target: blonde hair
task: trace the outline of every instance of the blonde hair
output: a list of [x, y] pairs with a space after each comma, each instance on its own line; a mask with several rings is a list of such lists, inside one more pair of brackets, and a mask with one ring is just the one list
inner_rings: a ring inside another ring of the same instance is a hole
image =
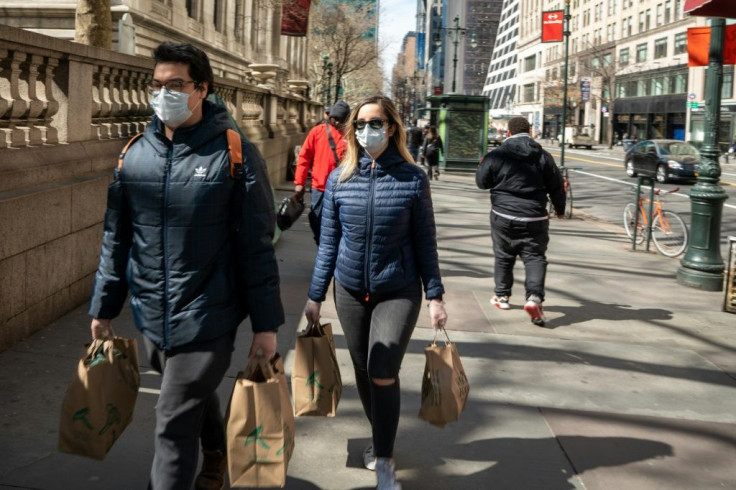
[[341, 170], [338, 182], [344, 182], [354, 175], [358, 168], [360, 152], [361, 147], [357, 140], [353, 123], [362, 107], [371, 104], [375, 104], [379, 106], [387, 119], [389, 129], [394, 127], [394, 133], [391, 138], [398, 149], [402, 157], [411, 164], [416, 164], [406, 147], [406, 133], [396, 108], [392, 101], [388, 98], [382, 95], [375, 95], [366, 98], [359, 102], [353, 109], [350, 114], [346, 123], [345, 139], [347, 144], [347, 148], [340, 165]]

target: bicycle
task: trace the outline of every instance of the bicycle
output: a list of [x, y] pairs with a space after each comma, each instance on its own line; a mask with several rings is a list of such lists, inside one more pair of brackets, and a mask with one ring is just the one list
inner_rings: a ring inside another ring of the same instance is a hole
[[653, 207], [651, 227], [649, 226], [647, 213], [645, 209], [645, 203], [650, 203], [650, 198], [640, 197], [638, 203], [638, 224], [634, 215], [635, 203], [630, 203], [625, 206], [623, 213], [624, 226], [629, 237], [633, 240], [635, 227], [636, 227], [636, 244], [641, 244], [646, 237], [646, 233], [650, 232], [656, 248], [663, 255], [670, 257], [677, 257], [685, 251], [688, 243], [688, 230], [682, 218], [674, 212], [664, 210], [661, 199], [662, 195], [678, 192], [679, 187], [669, 191], [664, 191], [655, 188], [653, 194], [658, 197], [653, 202]]
[[[573, 200], [572, 185], [569, 176], [569, 170], [582, 170], [582, 167], [566, 167], [559, 167], [563, 178], [563, 187], [566, 197], [565, 213], [564, 214], [565, 218], [570, 219], [573, 213]], [[554, 214], [554, 206], [550, 200], [548, 203], [548, 212], [550, 216]]]

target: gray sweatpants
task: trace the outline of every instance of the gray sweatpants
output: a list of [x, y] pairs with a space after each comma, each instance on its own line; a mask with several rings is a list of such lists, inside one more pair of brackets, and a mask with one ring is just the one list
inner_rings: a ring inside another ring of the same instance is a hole
[[225, 432], [224, 423], [215, 391], [222, 380], [229, 366], [233, 349], [235, 330], [213, 340], [191, 344], [162, 353], [164, 358], [161, 391], [156, 407], [155, 450], [149, 485], [149, 490], [178, 490], [191, 488], [197, 467], [200, 434], [202, 438], [202, 448], [209, 450], [225, 450]]

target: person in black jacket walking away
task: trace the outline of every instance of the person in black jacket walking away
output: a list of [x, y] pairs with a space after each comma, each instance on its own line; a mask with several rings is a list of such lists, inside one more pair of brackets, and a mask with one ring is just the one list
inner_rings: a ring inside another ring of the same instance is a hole
[[[274, 204], [266, 164], [256, 147], [242, 138], [243, 171], [232, 174], [227, 134], [231, 122], [227, 110], [204, 99], [213, 91], [213, 73], [206, 53], [191, 45], [166, 42], [155, 49], [153, 75], [149, 87], [154, 115], [142, 136], [130, 145], [109, 187], [101, 254], [89, 309], [92, 336], [96, 339], [113, 338], [112, 320], [119, 315], [129, 293], [134, 322], [152, 348], [150, 363], [163, 374], [157, 403], [153, 461], [148, 489], [158, 490], [205, 489], [223, 488], [226, 465], [226, 447], [224, 423], [215, 391], [229, 367], [237, 326], [249, 315], [254, 333], [250, 354], [260, 351], [269, 359], [276, 353], [276, 331], [285, 319], [280, 297], [279, 274], [272, 241], [275, 222]], [[202, 470], [195, 480], [200, 439], [204, 456]]]
[[372, 426], [372, 443], [363, 453], [365, 468], [376, 470], [379, 490], [396, 490], [402, 487], [396, 480], [392, 455], [399, 422], [400, 403], [399, 370], [422, 305], [422, 285], [429, 305], [430, 320], [434, 328], [443, 328], [447, 319], [442, 300], [444, 291], [439, 270], [434, 216], [428, 179], [421, 168], [414, 163], [406, 148], [406, 136], [394, 104], [384, 96], [375, 96], [362, 100], [351, 112], [346, 131], [347, 150], [340, 166], [331, 173], [326, 184], [320, 241], [305, 312], [308, 322], [319, 322], [321, 307], [334, 274], [334, 301], [354, 367], [359, 395], [366, 415]]
[[508, 129], [510, 136], [497, 148], [485, 155], [478, 168], [476, 175], [477, 186], [482, 189], [490, 189], [492, 208], [490, 216], [493, 247], [495, 258], [494, 276], [495, 282], [495, 294], [490, 303], [502, 310], [510, 309], [509, 301], [514, 280], [513, 269], [517, 256], [523, 260], [525, 267], [525, 303], [524, 308], [535, 325], [544, 326], [546, 321], [542, 306], [545, 296], [544, 290], [547, 262], [545, 254], [549, 240], [549, 217], [547, 211], [548, 195], [558, 218], [563, 218], [566, 201], [561, 175], [552, 156], [530, 137], [530, 124], [524, 117], [516, 117], [509, 120]]
[[434, 179], [439, 179], [439, 165], [440, 151], [444, 155], [443, 143], [437, 132], [436, 127], [430, 126], [424, 140], [421, 154], [425, 161], [428, 167], [427, 174], [430, 180]]

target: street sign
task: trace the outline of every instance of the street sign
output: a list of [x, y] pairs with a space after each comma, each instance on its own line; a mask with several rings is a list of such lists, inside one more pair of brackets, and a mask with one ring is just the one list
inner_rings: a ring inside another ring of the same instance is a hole
[[564, 29], [563, 30], [564, 22], [564, 10], [558, 10], [554, 11], [546, 11], [542, 12], [542, 36], [541, 43], [554, 42], [559, 42], [563, 41]]
[[691, 93], [688, 95], [688, 99], [693, 100], [696, 98], [696, 94], [695, 93]]
[[607, 114], [608, 110], [606, 106], [602, 106], [601, 108], [601, 112], [605, 114], [606, 112]]
[[692, 102], [688, 102], [688, 104], [689, 108], [693, 109], [697, 109], [699, 105], [699, 103], [694, 101], [690, 101]]
[[581, 99], [584, 103], [585, 102], [590, 100], [591, 88], [591, 81], [592, 81], [590, 77], [584, 77], [580, 79]]

